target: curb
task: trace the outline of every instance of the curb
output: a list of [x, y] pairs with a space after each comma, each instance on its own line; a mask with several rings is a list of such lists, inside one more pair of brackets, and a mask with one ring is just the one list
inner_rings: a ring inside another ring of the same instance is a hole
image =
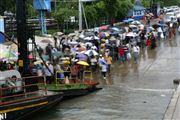
[[177, 111], [178, 109], [177, 108], [178, 104], [177, 106], [178, 101], [180, 101], [180, 84], [179, 84], [171, 99], [171, 100], [168, 106], [164, 116], [162, 120], [174, 120], [178, 120], [178, 118], [176, 119], [175, 117], [175, 113], [177, 113], [176, 109]]

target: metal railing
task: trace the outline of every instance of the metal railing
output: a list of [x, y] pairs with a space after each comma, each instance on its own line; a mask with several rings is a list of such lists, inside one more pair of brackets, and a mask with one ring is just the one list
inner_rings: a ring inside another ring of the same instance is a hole
[[[13, 103], [20, 101], [30, 100], [31, 99], [40, 98], [46, 96], [47, 96], [47, 90], [46, 81], [46, 77], [44, 76], [30, 76], [32, 77], [15, 78], [8, 78], [0, 80], [0, 105], [4, 104]], [[44, 88], [39, 89], [40, 84]]]

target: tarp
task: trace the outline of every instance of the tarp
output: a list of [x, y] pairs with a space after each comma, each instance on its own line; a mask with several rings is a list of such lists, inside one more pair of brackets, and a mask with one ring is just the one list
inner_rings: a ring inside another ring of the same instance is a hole
[[3, 34], [5, 30], [4, 29], [4, 18], [1, 18], [0, 16], [0, 44], [5, 42], [5, 38], [4, 34]]

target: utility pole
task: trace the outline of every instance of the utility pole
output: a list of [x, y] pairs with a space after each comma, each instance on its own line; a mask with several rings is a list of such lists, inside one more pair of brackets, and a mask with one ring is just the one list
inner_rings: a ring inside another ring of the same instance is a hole
[[[82, 29], [82, 6], [83, 2], [91, 2], [96, 0], [79, 0], [78, 5], [79, 3], [79, 31], [83, 30]], [[87, 21], [84, 22], [86, 22], [86, 26], [88, 26], [87, 23]], [[85, 12], [84, 15], [85, 17]], [[84, 12], [84, 11], [83, 10], [83, 12]], [[86, 18], [85, 19], [86, 21]]]
[[79, 6], [79, 31], [83, 30], [82, 29], [82, 5], [81, 0], [79, 0], [79, 4], [78, 2]]
[[17, 33], [18, 49], [19, 54], [18, 57], [18, 62], [19, 70], [23, 77], [24, 76], [27, 74], [28, 64], [28, 60], [27, 56], [28, 58], [27, 43], [27, 34], [26, 17], [25, 6], [26, 0], [16, 0], [16, 13], [17, 29]]

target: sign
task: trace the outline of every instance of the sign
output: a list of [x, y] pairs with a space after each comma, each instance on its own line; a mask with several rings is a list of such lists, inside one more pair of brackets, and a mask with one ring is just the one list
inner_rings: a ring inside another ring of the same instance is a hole
[[51, 11], [51, 0], [33, 0], [33, 5], [34, 9], [39, 10], [44, 10]]
[[5, 32], [4, 27], [4, 18], [1, 18], [0, 16], [0, 32], [4, 32], [3, 33]]
[[19, 60], [18, 63], [19, 67], [23, 67], [23, 60]]
[[4, 25], [4, 17], [3, 19], [0, 15], [0, 43], [4, 43], [5, 41], [5, 37], [3, 33], [5, 32]]
[[70, 20], [71, 22], [75, 22], [75, 16], [70, 16]]
[[1, 31], [0, 34], [0, 43], [4, 43], [5, 41], [5, 37], [3, 33]]
[[0, 116], [0, 120], [6, 120], [7, 118], [7, 113], [1, 113]]

